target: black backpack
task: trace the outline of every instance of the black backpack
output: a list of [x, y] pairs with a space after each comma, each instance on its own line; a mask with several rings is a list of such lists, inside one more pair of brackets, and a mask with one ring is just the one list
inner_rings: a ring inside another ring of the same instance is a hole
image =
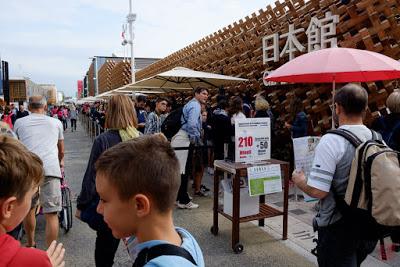
[[193, 265], [197, 266], [197, 265], [191, 254], [185, 249], [171, 244], [159, 244], [161, 245], [157, 245], [150, 248], [146, 248], [140, 251], [135, 261], [132, 266], [133, 267], [141, 267], [145, 265], [150, 261], [155, 258], [162, 256], [178, 256], [186, 259], [192, 263]]
[[[161, 126], [161, 131], [170, 141], [175, 134], [179, 131], [183, 124], [181, 122], [181, 118], [183, 115], [183, 107], [179, 107], [173, 111], [166, 117]], [[185, 122], [186, 124], [186, 119]]]

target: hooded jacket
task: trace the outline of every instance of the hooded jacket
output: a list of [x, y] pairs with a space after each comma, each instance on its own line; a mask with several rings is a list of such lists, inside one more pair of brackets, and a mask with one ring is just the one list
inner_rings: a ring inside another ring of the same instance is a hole
[[15, 267], [27, 266], [34, 267], [52, 267], [51, 263], [45, 251], [42, 251], [38, 249], [21, 247], [19, 242], [9, 235], [7, 234], [0, 234], [0, 266]]

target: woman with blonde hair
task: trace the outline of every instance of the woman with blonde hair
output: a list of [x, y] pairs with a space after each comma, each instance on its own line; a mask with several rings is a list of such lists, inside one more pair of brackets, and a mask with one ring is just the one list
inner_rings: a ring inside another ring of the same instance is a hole
[[274, 116], [270, 108], [270, 104], [268, 102], [263, 96], [259, 95], [258, 95], [255, 100], [255, 110], [256, 110], [254, 118], [270, 118], [271, 128], [271, 134], [275, 133], [274, 132]]
[[104, 221], [103, 217], [95, 211], [99, 202], [99, 196], [96, 191], [95, 184], [96, 173], [95, 166], [95, 162], [102, 153], [109, 148], [121, 142], [129, 140], [138, 137], [139, 133], [137, 129], [137, 118], [133, 102], [128, 96], [122, 95], [113, 95], [109, 101], [105, 116], [105, 125], [106, 131], [98, 136], [94, 141], [86, 171], [83, 179], [81, 192], [77, 200], [77, 210], [76, 217], [87, 223], [91, 228], [97, 232], [95, 248], [95, 262], [96, 266], [112, 266], [115, 254], [119, 244], [119, 239], [114, 238], [110, 229]]

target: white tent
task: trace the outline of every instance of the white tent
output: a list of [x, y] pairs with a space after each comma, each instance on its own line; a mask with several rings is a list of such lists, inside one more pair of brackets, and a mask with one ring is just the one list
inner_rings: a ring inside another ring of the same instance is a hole
[[190, 90], [199, 86], [209, 88], [214, 88], [231, 83], [244, 82], [248, 80], [246, 79], [211, 73], [198, 71], [182, 67], [175, 67], [177, 68], [161, 73], [149, 78], [138, 81], [138, 82], [121, 87], [120, 90], [143, 91], [161, 90], [165, 92], [173, 91]]

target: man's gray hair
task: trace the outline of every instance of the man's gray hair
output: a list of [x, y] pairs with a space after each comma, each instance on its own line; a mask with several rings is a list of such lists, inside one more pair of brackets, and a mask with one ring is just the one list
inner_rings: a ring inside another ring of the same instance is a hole
[[46, 99], [42, 96], [38, 95], [34, 96], [29, 97], [29, 108], [32, 109], [38, 109], [43, 108], [45, 107], [47, 103]]

